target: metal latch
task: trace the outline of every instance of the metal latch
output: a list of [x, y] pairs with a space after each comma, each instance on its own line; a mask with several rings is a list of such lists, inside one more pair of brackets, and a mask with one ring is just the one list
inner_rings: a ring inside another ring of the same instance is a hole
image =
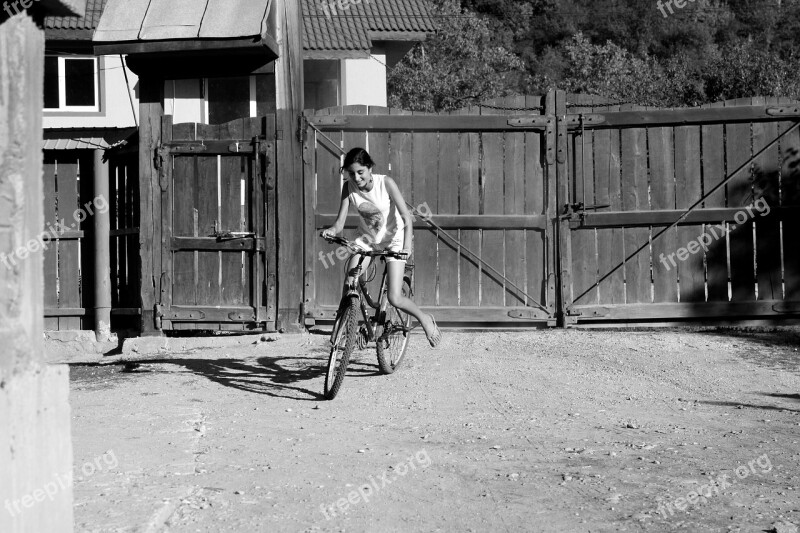
[[219, 229], [217, 221], [215, 219], [214, 224], [214, 232], [210, 235], [220, 240], [225, 240], [245, 238], [252, 238], [256, 236], [255, 232], [232, 231], [224, 230]]
[[585, 211], [606, 208], [610, 207], [610, 205], [586, 205], [582, 202], [578, 202], [571, 204], [565, 204], [563, 213], [559, 218], [562, 220], [582, 220], [585, 214]]

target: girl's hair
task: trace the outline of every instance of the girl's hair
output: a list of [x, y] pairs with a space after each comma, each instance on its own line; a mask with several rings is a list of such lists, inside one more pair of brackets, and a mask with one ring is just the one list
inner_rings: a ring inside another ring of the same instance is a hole
[[367, 168], [371, 169], [375, 164], [368, 152], [362, 148], [357, 147], [350, 150], [345, 156], [342, 169], [345, 170], [355, 163], [357, 163]]

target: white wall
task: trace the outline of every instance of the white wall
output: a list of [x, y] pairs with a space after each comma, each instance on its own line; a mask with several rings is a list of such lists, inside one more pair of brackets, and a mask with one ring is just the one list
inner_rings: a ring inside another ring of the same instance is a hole
[[[139, 105], [136, 90], [138, 78], [132, 71], [127, 70], [129, 85], [125, 81], [124, 66], [119, 56], [104, 56], [100, 66], [102, 70], [98, 74], [104, 78], [101, 86], [105, 95], [104, 105], [101, 97], [101, 113], [62, 113], [44, 110], [43, 128], [89, 128], [134, 127], [138, 122]], [[131, 105], [133, 99], [133, 110]]]
[[364, 105], [387, 106], [386, 61], [386, 54], [374, 52], [369, 59], [348, 59], [342, 60], [341, 67], [342, 98], [341, 105]]

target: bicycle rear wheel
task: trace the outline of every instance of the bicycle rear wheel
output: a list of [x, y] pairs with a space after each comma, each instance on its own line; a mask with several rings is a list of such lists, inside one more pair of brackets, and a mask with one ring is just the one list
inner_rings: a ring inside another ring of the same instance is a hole
[[[378, 336], [376, 344], [378, 364], [381, 372], [385, 374], [392, 374], [401, 363], [405, 355], [410, 338], [410, 331], [411, 317], [406, 313], [390, 304], [386, 292], [381, 297], [381, 303], [380, 308], [385, 310], [382, 323], [378, 330]], [[402, 289], [403, 296], [410, 297], [411, 291], [408, 280], [404, 278]]]
[[345, 375], [348, 364], [356, 342], [358, 314], [357, 298], [350, 298], [348, 303], [343, 308], [334, 325], [333, 341], [329, 358], [324, 388], [324, 396], [326, 400], [333, 400], [338, 393]]

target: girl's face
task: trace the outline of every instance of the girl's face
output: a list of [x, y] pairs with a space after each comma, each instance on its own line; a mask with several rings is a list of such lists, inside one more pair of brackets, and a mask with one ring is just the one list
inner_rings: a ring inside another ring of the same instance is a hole
[[361, 190], [369, 191], [372, 187], [373, 178], [371, 173], [371, 169], [358, 163], [354, 163], [346, 169], [350, 180]]

